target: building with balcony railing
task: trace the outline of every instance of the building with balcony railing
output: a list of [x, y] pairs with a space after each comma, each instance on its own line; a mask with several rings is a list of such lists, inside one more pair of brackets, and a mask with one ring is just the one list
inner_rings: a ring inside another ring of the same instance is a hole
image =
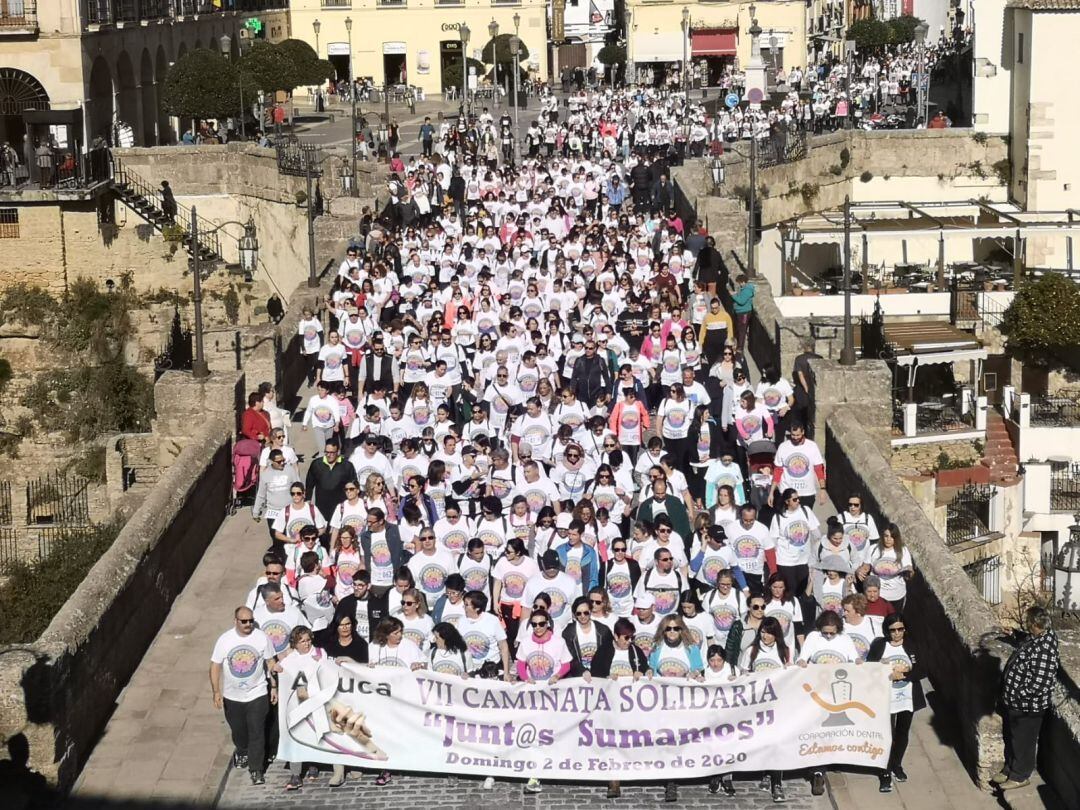
[[221, 35], [231, 35], [234, 48], [238, 47], [240, 27], [250, 18], [260, 18], [265, 36], [273, 41], [289, 37], [288, 0], [0, 0], [0, 142], [9, 142], [20, 155], [19, 182], [26, 182], [37, 142], [51, 137], [60, 156], [85, 154], [95, 142], [115, 143], [118, 123], [131, 130], [134, 146], [175, 142], [177, 135], [161, 107], [159, 90], [169, 65], [194, 48], [218, 48]]

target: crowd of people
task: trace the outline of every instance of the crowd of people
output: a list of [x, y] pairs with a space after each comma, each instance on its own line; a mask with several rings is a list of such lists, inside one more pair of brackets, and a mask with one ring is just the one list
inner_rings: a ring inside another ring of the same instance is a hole
[[[893, 749], [880, 778], [881, 791], [906, 778], [902, 763], [919, 679], [903, 613], [913, 560], [896, 525], [878, 525], [858, 493], [848, 493], [827, 513], [825, 463], [806, 423], [810, 389], [809, 346], [787, 378], [778, 368], [751, 369], [745, 352], [754, 288], [742, 275], [732, 279], [710, 236], [676, 213], [663, 126], [699, 112], [678, 93], [609, 90], [571, 95], [564, 107], [546, 98], [523, 154], [493, 165], [479, 147], [483, 117], [431, 135], [433, 144], [389, 179], [391, 202], [347, 253], [322, 311], [308, 310], [299, 325], [299, 346], [313, 389], [297, 425], [277, 403], [270, 385], [252, 394], [242, 422], [245, 437], [262, 447], [253, 516], [267, 525], [268, 547], [250, 593], [210, 657], [213, 698], [225, 711], [236, 747], [234, 762], [260, 784], [276, 749], [277, 672], [330, 658], [351, 667], [402, 667], [517, 683], [553, 683], [563, 678], [678, 678], [721, 683], [781, 667], [880, 660], [892, 664]], [[317, 767], [292, 762], [287, 790], [319, 777]], [[760, 784], [778, 803], [786, 800], [781, 772], [770, 771]], [[313, 435], [316, 454], [302, 474], [297, 433]], [[734, 795], [733, 773], [716, 773], [708, 790]], [[264, 660], [234, 660], [233, 651], [255, 646]], [[825, 789], [822, 769], [808, 774], [815, 795]], [[340, 786], [347, 774], [338, 766], [329, 783]], [[665, 798], [677, 801], [678, 784], [669, 782]], [[527, 780], [527, 794], [543, 789], [538, 779]], [[374, 784], [401, 778], [383, 770]]]

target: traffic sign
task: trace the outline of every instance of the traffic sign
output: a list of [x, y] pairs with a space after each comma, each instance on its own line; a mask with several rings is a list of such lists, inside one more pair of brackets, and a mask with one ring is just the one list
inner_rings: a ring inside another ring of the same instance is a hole
[[732, 92], [725, 96], [725, 105], [729, 108], [734, 108], [738, 106], [740, 102], [740, 96], [736, 93]]
[[756, 104], [760, 104], [764, 98], [764, 92], [759, 88], [752, 88], [747, 92], [747, 97], [750, 102]]

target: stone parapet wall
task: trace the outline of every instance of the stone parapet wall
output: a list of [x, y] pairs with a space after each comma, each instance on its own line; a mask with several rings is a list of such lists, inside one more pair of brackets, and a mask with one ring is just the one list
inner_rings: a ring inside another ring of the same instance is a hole
[[908, 599], [904, 611], [918, 660], [928, 674], [939, 698], [954, 710], [959, 723], [957, 746], [966, 767], [983, 786], [1003, 762], [1000, 718], [995, 712], [999, 689], [999, 674], [1009, 650], [995, 638], [1001, 631], [995, 615], [976, 590], [920, 506], [904, 486], [876, 446], [873, 434], [862, 425], [857, 407], [846, 405], [835, 408], [826, 421], [825, 452], [830, 497], [837, 503], [851, 493], [862, 493], [866, 510], [878, 517], [879, 525], [895, 522], [913, 558], [917, 573], [908, 584]]
[[230, 477], [231, 423], [220, 418], [202, 418], [198, 432], [141, 505], [36, 643], [0, 654], [0, 735], [6, 739], [21, 733], [28, 739], [31, 759], [28, 765], [64, 789], [73, 783], [113, 708], [115, 699], [139, 663], [178, 594], [187, 581], [226, 514]]

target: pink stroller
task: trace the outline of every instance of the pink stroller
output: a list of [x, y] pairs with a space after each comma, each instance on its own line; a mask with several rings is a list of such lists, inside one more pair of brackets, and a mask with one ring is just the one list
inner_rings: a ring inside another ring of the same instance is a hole
[[259, 458], [263, 447], [258, 441], [246, 438], [237, 440], [234, 444], [232, 454], [232, 468], [233, 472], [232, 493], [228, 510], [230, 515], [234, 514], [240, 506], [253, 506], [259, 481]]

